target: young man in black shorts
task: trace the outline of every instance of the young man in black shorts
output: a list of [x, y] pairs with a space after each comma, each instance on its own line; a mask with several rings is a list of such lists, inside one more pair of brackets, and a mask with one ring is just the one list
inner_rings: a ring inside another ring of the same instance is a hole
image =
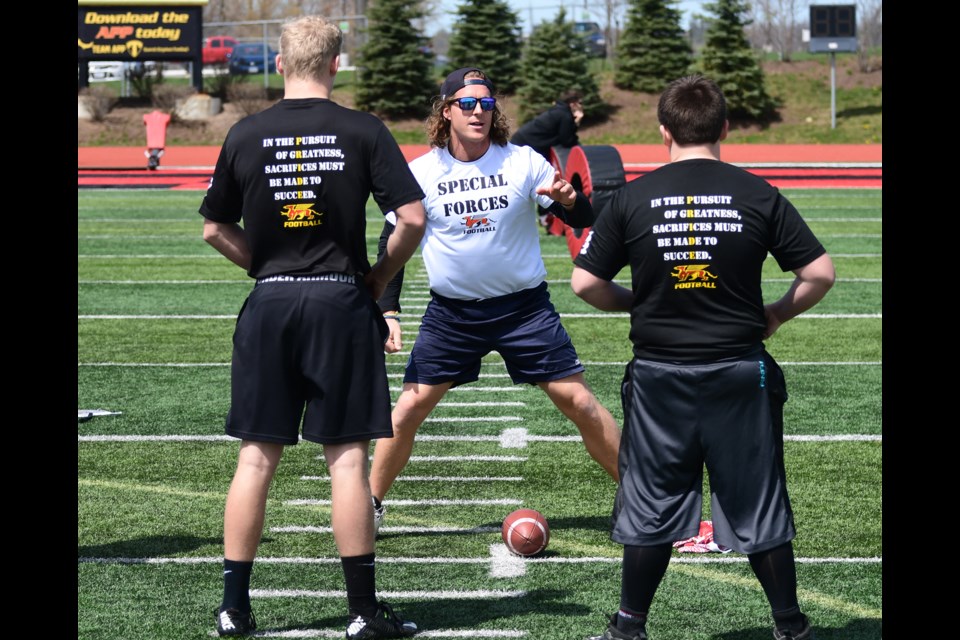
[[[350, 620], [346, 632], [347, 639], [394, 638], [414, 635], [417, 625], [399, 618], [386, 603], [376, 600], [371, 497], [366, 468], [370, 440], [391, 436], [390, 400], [382, 348], [389, 331], [375, 303], [386, 284], [416, 249], [424, 228], [423, 194], [391, 135], [376, 117], [337, 106], [329, 100], [343, 36], [337, 26], [319, 17], [303, 17], [284, 25], [276, 65], [284, 80], [284, 98], [279, 103], [236, 124], [228, 134], [200, 212], [204, 218], [204, 239], [257, 281], [240, 313], [233, 338], [232, 397], [225, 432], [242, 440], [237, 468], [227, 497], [224, 521], [224, 599], [216, 611], [217, 632], [222, 636], [249, 635], [256, 627], [249, 599], [250, 574], [263, 529], [267, 492], [285, 446], [298, 444], [301, 422], [303, 439], [322, 444], [331, 479], [332, 526], [345, 577]], [[399, 225], [381, 260], [371, 268], [365, 245], [365, 206], [371, 193], [382, 211], [395, 210]]]
[[[697, 75], [674, 81], [662, 94], [657, 111], [671, 163], [623, 187], [597, 220], [575, 261], [572, 285], [578, 296], [603, 311], [630, 311], [634, 359], [627, 367], [622, 389], [625, 422], [619, 460], [622, 481], [611, 538], [624, 545], [620, 609], [598, 640], [647, 640], [646, 621], [652, 599], [670, 561], [673, 541], [697, 535], [701, 516], [703, 466], [709, 473], [715, 542], [746, 554], [772, 608], [776, 640], [812, 639], [811, 625], [799, 608], [792, 540], [796, 534], [785, 482], [782, 411], [787, 395], [782, 371], [762, 345], [780, 325], [817, 304], [835, 282], [833, 262], [792, 204], [767, 182], [720, 160], [720, 143], [728, 132], [725, 98], [716, 83]], [[796, 280], [782, 298], [764, 306], [761, 290], [761, 269], [769, 251], [783, 271], [793, 271]], [[632, 291], [610, 282], [625, 265], [631, 267]]]

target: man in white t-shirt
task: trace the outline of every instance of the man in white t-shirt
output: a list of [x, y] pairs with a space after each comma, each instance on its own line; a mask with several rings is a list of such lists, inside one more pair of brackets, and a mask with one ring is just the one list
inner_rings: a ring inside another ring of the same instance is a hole
[[[578, 229], [592, 225], [595, 215], [588, 199], [577, 191], [535, 150], [510, 144], [507, 120], [497, 105], [492, 83], [479, 68], [462, 68], [448, 75], [427, 123], [432, 150], [409, 164], [426, 195], [427, 226], [421, 247], [432, 295], [406, 368], [403, 390], [392, 412], [394, 438], [378, 440], [370, 475], [378, 526], [384, 510], [381, 502], [409, 459], [417, 429], [451, 387], [478, 380], [482, 357], [495, 350], [501, 354], [513, 383], [537, 384], [579, 429], [589, 454], [619, 483], [617, 460], [621, 432], [610, 413], [599, 403], [584, 379], [584, 369], [548, 295], [536, 217], [531, 202], [536, 202]], [[399, 318], [399, 278], [379, 301], [391, 331], [385, 350], [396, 353], [402, 346]]]

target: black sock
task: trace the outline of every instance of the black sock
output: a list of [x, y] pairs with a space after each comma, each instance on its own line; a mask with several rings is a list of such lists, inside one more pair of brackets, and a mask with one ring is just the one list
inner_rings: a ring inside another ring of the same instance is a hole
[[381, 508], [382, 504], [380, 499], [375, 496], [372, 496], [373, 501], [375, 509], [377, 509]]
[[775, 624], [778, 629], [795, 631], [802, 631], [806, 625], [806, 621], [805, 617], [801, 612], [798, 606], [787, 610], [772, 612]]
[[[668, 543], [663, 545], [646, 547], [628, 545], [624, 546], [620, 610], [626, 612], [641, 624], [645, 623], [654, 595], [666, 571], [671, 557], [672, 545]], [[624, 631], [631, 630], [620, 626], [620, 622], [627, 624], [633, 620], [618, 615], [618, 628]]]
[[242, 612], [249, 612], [251, 608], [249, 593], [250, 580], [253, 562], [236, 561], [224, 559], [224, 596], [221, 606], [221, 610], [236, 609]]
[[373, 617], [377, 611], [375, 580], [375, 552], [361, 556], [341, 557], [341, 561], [345, 578], [349, 610], [351, 616]]
[[797, 583], [795, 562], [791, 541], [767, 551], [752, 554], [748, 556], [752, 568], [763, 588], [774, 614], [775, 620], [779, 614], [786, 618], [794, 618], [799, 619], [800, 613], [797, 596]]

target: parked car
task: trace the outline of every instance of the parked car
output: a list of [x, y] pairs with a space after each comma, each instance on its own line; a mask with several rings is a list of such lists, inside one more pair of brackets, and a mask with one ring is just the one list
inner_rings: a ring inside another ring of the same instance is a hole
[[204, 39], [202, 46], [202, 63], [205, 65], [226, 65], [233, 49], [238, 43], [236, 39], [230, 36], [212, 36]]
[[[252, 74], [264, 72], [264, 55], [265, 45], [261, 43], [240, 43], [235, 46], [229, 58], [228, 66], [231, 74]], [[266, 57], [268, 68], [268, 73], [276, 73], [276, 58], [277, 52], [267, 46], [266, 51]]]
[[574, 29], [577, 34], [584, 38], [587, 51], [592, 57], [604, 58], [607, 54], [606, 40], [603, 31], [598, 23], [594, 22], [575, 22]]

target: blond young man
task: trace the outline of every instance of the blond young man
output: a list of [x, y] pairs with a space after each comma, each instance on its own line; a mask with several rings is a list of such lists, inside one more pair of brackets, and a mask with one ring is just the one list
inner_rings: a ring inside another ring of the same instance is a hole
[[[257, 281], [238, 318], [233, 340], [232, 399], [225, 432], [242, 440], [236, 471], [227, 497], [224, 519], [224, 599], [216, 611], [217, 632], [222, 636], [250, 635], [257, 627], [249, 599], [250, 574], [262, 533], [269, 487], [285, 447], [304, 439], [321, 444], [331, 478], [332, 526], [345, 577], [349, 615], [346, 637], [353, 640], [407, 637], [418, 629], [376, 598], [374, 536], [367, 462], [370, 440], [391, 436], [390, 400], [382, 348], [389, 331], [374, 302], [390, 279], [415, 250], [424, 230], [423, 195], [392, 136], [376, 117], [337, 106], [330, 98], [343, 36], [338, 27], [321, 17], [304, 17], [284, 24], [275, 65], [284, 78], [284, 98], [273, 106], [236, 124], [228, 133], [200, 211], [204, 218], [204, 239]], [[383, 211], [394, 210], [398, 225], [380, 261], [371, 268], [365, 246], [365, 206], [371, 194]]]

